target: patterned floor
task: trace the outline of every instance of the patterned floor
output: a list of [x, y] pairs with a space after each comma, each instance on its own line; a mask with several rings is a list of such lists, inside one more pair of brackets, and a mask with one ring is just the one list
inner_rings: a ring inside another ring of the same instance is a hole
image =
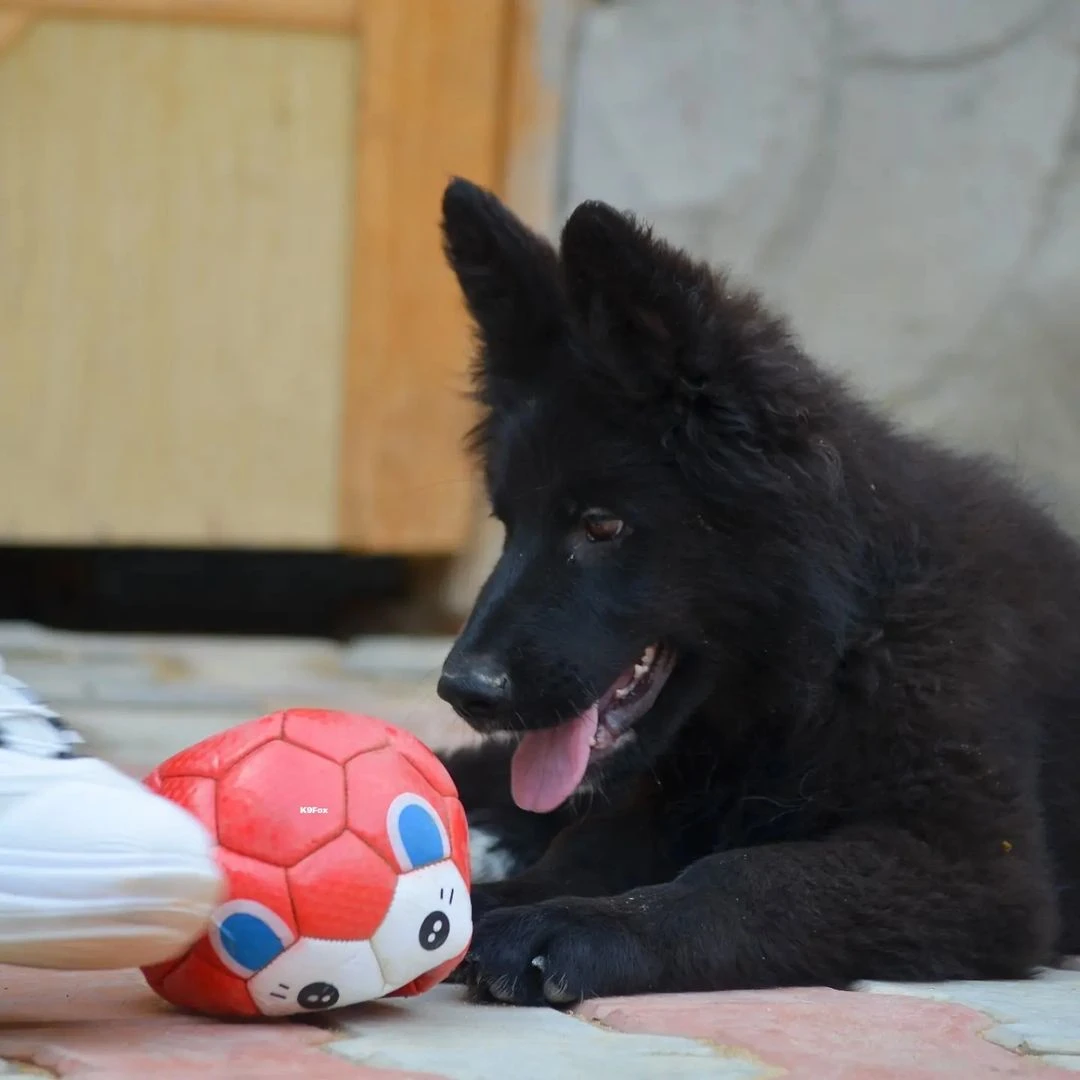
[[[1032, 982], [907, 986], [872, 984], [853, 994], [821, 989], [603, 1000], [586, 1004], [574, 1013], [466, 1005], [452, 986], [410, 1001], [382, 1002], [325, 1015], [316, 1022], [228, 1024], [177, 1014], [152, 994], [135, 971], [97, 975], [29, 972], [0, 967], [0, 1075], [116, 1078], [267, 1080], [277, 1077], [484, 1080], [570, 1080], [596, 1075], [663, 1080], [791, 1077], [800, 1080], [870, 1080], [939, 1078], [1064, 1077], [1080, 1072], [1080, 969], [1053, 971]], [[384, 640], [344, 649], [315, 642], [182, 640], [50, 634], [28, 626], [0, 626], [0, 649], [13, 673], [29, 682], [86, 732], [95, 749], [138, 773], [211, 732], [285, 705], [335, 706], [376, 713], [415, 732], [433, 746], [468, 738], [433, 693], [434, 680], [446, 642]]]

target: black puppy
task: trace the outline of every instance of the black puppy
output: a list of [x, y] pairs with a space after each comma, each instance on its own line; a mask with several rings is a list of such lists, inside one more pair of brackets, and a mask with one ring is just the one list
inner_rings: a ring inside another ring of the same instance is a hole
[[447, 759], [471, 817], [478, 852], [501, 856], [507, 880], [476, 886], [477, 929], [465, 973], [481, 998], [561, 1005], [587, 996], [811, 984], [842, 987], [860, 979], [1018, 978], [1080, 946], [1080, 552], [1075, 544], [989, 464], [946, 452], [897, 431], [805, 356], [784, 325], [753, 297], [603, 203], [584, 203], [569, 217], [557, 252], [485, 191], [459, 179], [447, 188], [443, 207], [446, 250], [480, 334], [475, 386], [483, 415], [474, 436], [495, 514], [506, 525], [506, 546], [445, 666], [438, 692], [489, 742]]

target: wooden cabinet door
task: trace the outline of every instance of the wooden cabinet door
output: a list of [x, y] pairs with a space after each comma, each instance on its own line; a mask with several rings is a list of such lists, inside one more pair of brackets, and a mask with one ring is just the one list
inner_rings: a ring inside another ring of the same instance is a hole
[[347, 549], [410, 554], [446, 554], [459, 548], [468, 530], [471, 488], [459, 441], [470, 420], [464, 390], [469, 338], [455, 283], [442, 261], [438, 232], [439, 196], [453, 172], [498, 187], [511, 0], [0, 0], [0, 542]]

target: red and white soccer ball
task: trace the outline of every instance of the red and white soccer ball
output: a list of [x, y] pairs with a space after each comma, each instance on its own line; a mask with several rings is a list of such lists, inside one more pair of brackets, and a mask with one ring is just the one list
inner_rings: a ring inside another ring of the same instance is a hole
[[191, 810], [218, 839], [217, 857], [228, 882], [228, 895], [212, 916], [210, 932], [180, 958], [143, 971], [149, 983], [163, 998], [181, 1007], [218, 1015], [279, 1016], [343, 1006], [384, 996], [418, 994], [443, 980], [464, 956], [472, 934], [467, 823], [452, 780], [434, 754], [415, 737], [374, 718], [324, 710], [291, 710], [264, 717], [207, 739], [167, 760], [146, 779], [149, 787]]

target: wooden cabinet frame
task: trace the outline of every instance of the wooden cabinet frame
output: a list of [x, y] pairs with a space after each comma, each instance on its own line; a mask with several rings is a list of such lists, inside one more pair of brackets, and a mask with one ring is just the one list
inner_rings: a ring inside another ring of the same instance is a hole
[[471, 415], [463, 394], [470, 337], [455, 282], [442, 261], [438, 232], [439, 198], [448, 176], [458, 173], [505, 192], [507, 176], [526, 216], [545, 226], [556, 125], [552, 90], [543, 86], [537, 37], [540, 6], [530, 0], [0, 0], [0, 48], [14, 40], [35, 18], [51, 16], [165, 20], [259, 26], [353, 36], [364, 53], [356, 114], [354, 224], [349, 343], [343, 388], [343, 443], [340, 449], [339, 547], [351, 550], [419, 555], [449, 554], [462, 550], [474, 521], [473, 491], [459, 442]]

